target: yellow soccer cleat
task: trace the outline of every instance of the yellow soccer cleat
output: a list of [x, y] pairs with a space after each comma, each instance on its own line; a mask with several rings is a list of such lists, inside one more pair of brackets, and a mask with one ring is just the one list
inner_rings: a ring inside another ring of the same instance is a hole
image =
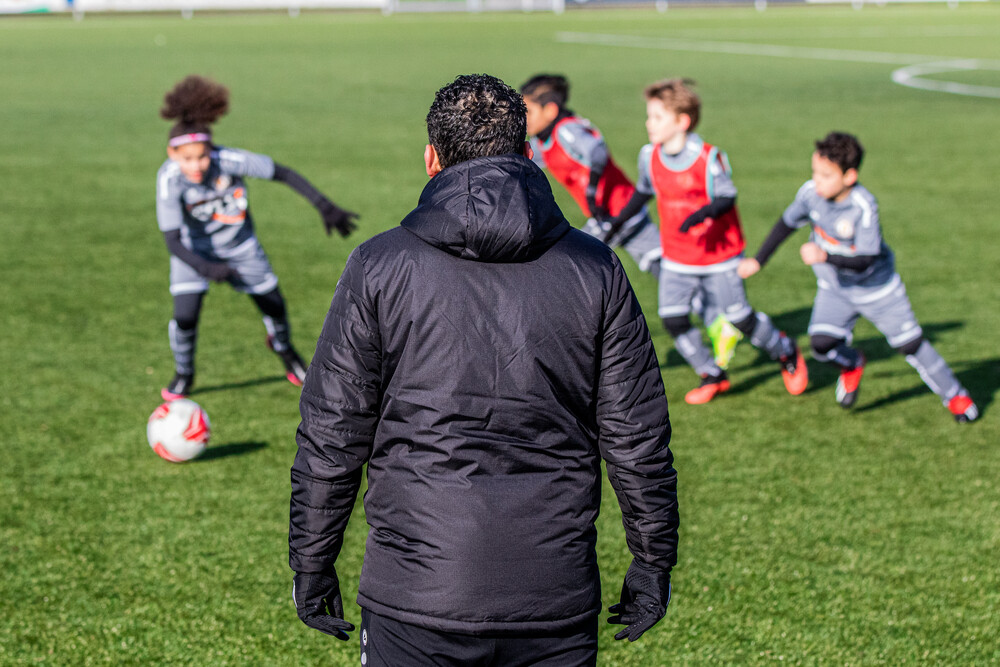
[[723, 370], [727, 369], [735, 353], [735, 349], [744, 335], [723, 316], [719, 315], [707, 329], [714, 353], [716, 365]]

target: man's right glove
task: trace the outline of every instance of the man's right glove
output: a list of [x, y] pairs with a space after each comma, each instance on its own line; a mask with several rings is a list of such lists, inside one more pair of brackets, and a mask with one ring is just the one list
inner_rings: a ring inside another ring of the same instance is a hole
[[344, 620], [343, 604], [339, 588], [339, 581], [334, 571], [328, 574], [306, 573], [296, 573], [293, 578], [293, 598], [299, 618], [308, 626], [342, 640], [349, 640], [347, 632], [354, 630], [354, 625]]
[[670, 574], [633, 560], [626, 574], [620, 598], [620, 602], [609, 607], [609, 612], [615, 615], [608, 618], [608, 623], [628, 626], [613, 637], [618, 641], [626, 638], [633, 642], [654, 625], [665, 615], [671, 596]]

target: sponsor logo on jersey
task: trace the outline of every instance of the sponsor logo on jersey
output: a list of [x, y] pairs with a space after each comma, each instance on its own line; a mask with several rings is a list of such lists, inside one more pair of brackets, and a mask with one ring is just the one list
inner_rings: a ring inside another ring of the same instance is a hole
[[188, 205], [188, 212], [193, 218], [202, 222], [214, 221], [229, 225], [240, 224], [245, 221], [248, 204], [244, 188], [238, 187], [233, 190], [215, 198], [199, 201]]

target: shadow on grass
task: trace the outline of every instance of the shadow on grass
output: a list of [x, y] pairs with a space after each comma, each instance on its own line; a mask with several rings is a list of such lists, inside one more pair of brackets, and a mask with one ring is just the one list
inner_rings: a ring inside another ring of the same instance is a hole
[[199, 394], [238, 389], [242, 389], [262, 385], [288, 381], [286, 377], [282, 375], [278, 375], [237, 382], [206, 386], [201, 387], [197, 387], [190, 392], [191, 397]]
[[786, 332], [793, 338], [798, 338], [799, 335], [803, 335], [807, 332], [812, 310], [811, 306], [809, 307], [802, 307], [779, 314], [766, 313], [771, 317], [772, 321], [779, 330]]
[[248, 442], [231, 443], [219, 446], [211, 446], [206, 449], [202, 455], [195, 460], [195, 462], [201, 462], [235, 456], [241, 456], [268, 447], [267, 443], [254, 441]]
[[[868, 365], [876, 361], [883, 361], [902, 354], [890, 347], [886, 339], [880, 335], [861, 340], [856, 340], [850, 345], [864, 352]], [[840, 368], [832, 364], [818, 362], [810, 358], [810, 389], [818, 389], [834, 386], [839, 376]], [[939, 333], [963, 327], [965, 323], [952, 321], [921, 325], [926, 339], [933, 343]]]
[[[962, 383], [970, 392], [982, 411], [992, 400], [993, 395], [1000, 386], [1000, 366], [995, 359], [972, 364], [961, 364], [952, 366]], [[753, 360], [742, 363], [736, 362], [737, 367], [748, 369], [762, 368], [762, 372], [743, 378], [730, 389], [729, 395], [743, 394], [768, 381], [781, 372], [777, 365], [763, 351], [756, 350], [744, 339], [738, 348], [749, 348], [757, 353]], [[811, 357], [809, 350], [804, 349], [803, 353], [807, 362], [810, 379], [806, 394], [824, 390], [835, 385], [839, 376], [839, 366], [818, 362]], [[884, 337], [880, 335], [852, 342], [852, 346], [862, 350], [868, 362], [886, 360], [901, 353], [892, 349]], [[811, 308], [800, 308], [771, 318], [780, 330], [793, 332], [807, 330], [811, 312]], [[930, 391], [922, 384], [856, 409], [860, 412], [887, 404], [904, 400]], [[964, 323], [956, 321], [921, 324], [925, 337], [933, 343], [940, 333], [964, 327]], [[667, 351], [661, 369], [674, 366], [682, 366], [687, 363], [672, 346]], [[750, 350], [736, 353], [746, 355]]]
[[[987, 408], [993, 401], [995, 395], [1000, 389], [1000, 357], [978, 361], [964, 361], [950, 364], [957, 377], [979, 407], [980, 416], [984, 415]], [[922, 382], [910, 388], [890, 395], [861, 407], [855, 408], [855, 412], [863, 412], [931, 393], [930, 389]]]

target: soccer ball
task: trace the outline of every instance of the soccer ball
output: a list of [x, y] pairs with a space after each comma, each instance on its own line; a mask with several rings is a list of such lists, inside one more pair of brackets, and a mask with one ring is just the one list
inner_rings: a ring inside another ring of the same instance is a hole
[[183, 462], [196, 458], [205, 450], [210, 436], [210, 422], [207, 414], [196, 402], [186, 399], [179, 399], [161, 404], [150, 416], [147, 426], [147, 437], [150, 447], [163, 459], [173, 462]]

